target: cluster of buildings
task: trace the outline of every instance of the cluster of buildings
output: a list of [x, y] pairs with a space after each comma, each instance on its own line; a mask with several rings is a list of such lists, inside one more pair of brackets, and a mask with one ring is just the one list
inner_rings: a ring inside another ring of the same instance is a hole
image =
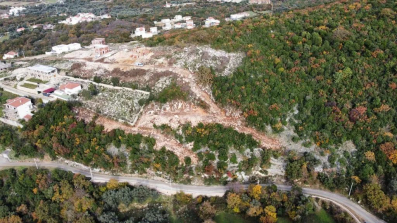
[[26, 10], [26, 8], [24, 7], [12, 7], [9, 11], [9, 12], [8, 14], [12, 16], [19, 16], [20, 12]]
[[19, 16], [22, 11], [26, 10], [26, 8], [24, 7], [11, 7], [11, 8], [8, 13], [4, 13], [0, 15], [0, 18], [3, 19], [7, 19], [11, 16]]
[[217, 20], [212, 17], [208, 17], [205, 21], [204, 27], [218, 26], [220, 24], [220, 20]]
[[162, 27], [163, 30], [180, 29], [181, 28], [192, 29], [196, 26], [195, 25], [191, 17], [192, 16], [188, 16], [182, 17], [182, 15], [174, 15], [176, 16], [172, 19], [163, 19], [160, 21], [159, 22], [157, 21], [154, 22], [155, 26], [160, 27]]
[[[4, 118], [15, 121], [23, 119], [23, 120], [28, 121], [32, 118], [33, 114], [32, 112], [34, 109], [31, 99], [24, 97], [15, 97], [17, 98], [7, 100], [6, 104], [4, 104], [4, 108], [3, 112], [4, 114]], [[79, 93], [82, 89], [81, 84], [72, 82], [68, 82], [70, 83], [61, 84], [58, 89], [51, 87], [43, 90], [42, 92], [44, 95], [52, 97], [56, 99], [65, 100], [70, 100], [71, 96]]]
[[97, 16], [92, 13], [79, 13], [75, 16], [72, 16], [68, 18], [65, 20], [58, 22], [61, 23], [69, 25], [73, 25], [84, 22], [89, 22], [104, 19], [110, 18], [112, 17], [108, 14]]
[[65, 53], [63, 52], [68, 52], [80, 49], [82, 48], [80, 43], [73, 43], [69, 44], [64, 44], [53, 46], [51, 51], [50, 52], [46, 52], [47, 55], [58, 54]]
[[145, 38], [149, 38], [153, 37], [153, 36], [158, 34], [158, 30], [157, 27], [150, 27], [149, 32], [146, 32], [145, 27], [138, 27], [137, 29], [136, 27], [135, 33], [134, 31], [135, 36], [140, 36], [145, 39]]
[[165, 2], [167, 3], [163, 6], [166, 8], [176, 7], [183, 6], [195, 5], [196, 4], [195, 2], [191, 2], [179, 3], [176, 1], [171, 1], [169, 4], [168, 1]]

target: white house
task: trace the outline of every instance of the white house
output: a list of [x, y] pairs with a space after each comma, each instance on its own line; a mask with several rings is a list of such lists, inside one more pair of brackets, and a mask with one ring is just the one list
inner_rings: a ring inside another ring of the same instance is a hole
[[145, 32], [145, 27], [138, 27], [137, 29], [136, 27], [135, 34], [137, 36], [143, 36], [141, 35], [145, 34], [146, 30]]
[[52, 51], [50, 52], [46, 52], [46, 54], [60, 54], [62, 53], [71, 51], [80, 49], [82, 48], [80, 43], [70, 43], [72, 44], [64, 45], [66, 44], [57, 45], [52, 47]]
[[245, 12], [240, 12], [242, 13], [233, 14], [230, 16], [231, 20], [240, 20], [244, 18], [249, 17], [249, 13]]
[[181, 21], [183, 17], [181, 16], [183, 15], [175, 15], [174, 20], [175, 21]]
[[186, 24], [187, 29], [193, 29], [195, 26], [193, 20], [188, 20], [187, 19]]
[[99, 20], [106, 18], [110, 18], [111, 16], [107, 14], [101, 16], [97, 16], [92, 13], [79, 13], [75, 16], [72, 16], [63, 21], [58, 22], [60, 23], [63, 23], [69, 25], [74, 25], [83, 22], [89, 22]]
[[19, 16], [19, 13], [24, 10], [26, 10], [26, 8], [22, 7], [12, 7], [9, 11], [9, 15], [18, 16]]
[[15, 31], [20, 32], [22, 32], [26, 29], [23, 27], [19, 28]]
[[14, 59], [12, 58], [18, 57], [18, 53], [14, 52], [15, 51], [11, 51], [3, 55], [3, 59], [5, 60], [6, 59]]
[[182, 24], [180, 23], [175, 23], [174, 26], [175, 29], [178, 29], [182, 28]]
[[166, 4], [163, 6], [166, 8], [170, 8], [171, 6], [171, 4], [166, 1]]
[[143, 34], [142, 35], [143, 40], [144, 39], [148, 38], [152, 38], [153, 36], [153, 34], [151, 33], [145, 33]]
[[70, 82], [62, 85], [60, 85], [59, 89], [68, 95], [78, 94], [82, 89], [81, 84], [77, 83], [74, 83]]
[[27, 68], [30, 70], [29, 76], [43, 80], [49, 80], [57, 75], [57, 70], [56, 68], [38, 64], [35, 65]]
[[205, 25], [204, 25], [205, 27], [218, 26], [220, 23], [220, 21], [215, 19], [212, 17], [208, 17], [205, 21]]
[[16, 98], [7, 100], [7, 102], [5, 105], [4, 114], [7, 118], [12, 120], [25, 119], [30, 119], [32, 115], [31, 110], [32, 112], [33, 106], [31, 100], [27, 98], [23, 97], [18, 97]]
[[161, 19], [161, 23], [165, 23], [163, 24], [167, 23], [170, 23], [172, 21], [169, 19]]
[[172, 28], [172, 27], [171, 23], [165, 23], [163, 27], [163, 30], [171, 30]]
[[158, 34], [158, 30], [157, 27], [150, 27], [150, 33], [154, 34], [152, 35], [157, 35]]

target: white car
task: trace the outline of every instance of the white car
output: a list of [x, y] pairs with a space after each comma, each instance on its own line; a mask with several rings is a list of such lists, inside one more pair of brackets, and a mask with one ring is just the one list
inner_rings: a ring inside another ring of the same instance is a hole
[[144, 66], [144, 64], [139, 62], [136, 62], [135, 64], [136, 66], [140, 66], [140, 67]]

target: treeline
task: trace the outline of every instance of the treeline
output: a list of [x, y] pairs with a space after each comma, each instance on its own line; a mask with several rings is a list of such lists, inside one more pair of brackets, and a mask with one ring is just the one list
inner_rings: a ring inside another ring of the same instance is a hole
[[[305, 222], [316, 210], [313, 199], [303, 196], [301, 189], [295, 187], [289, 192], [279, 191], [276, 186], [263, 187], [259, 185], [250, 185], [247, 190], [243, 189], [242, 185], [236, 184], [229, 185], [230, 191], [221, 197], [215, 197], [199, 196], [195, 198], [188, 194], [181, 192], [171, 196], [162, 195], [158, 192], [143, 186], [130, 186], [125, 183], [120, 183], [113, 179], [106, 183], [99, 184], [93, 183], [83, 175], [72, 173], [57, 169], [53, 170], [39, 169], [34, 167], [25, 169], [10, 169], [0, 171], [0, 222], [10, 222], [15, 223], [34, 222], [113, 223], [119, 222], [130, 223], [193, 222], [191, 223], [213, 222], [226, 214], [238, 219], [266, 223], [276, 222], [279, 217]], [[332, 208], [332, 213], [343, 220], [337, 222], [348, 222], [349, 217], [337, 208]]]
[[102, 223], [117, 222], [139, 222], [144, 223], [153, 222], [168, 222], [169, 211], [162, 207], [161, 196], [157, 191], [141, 186], [134, 187], [128, 186], [124, 183], [119, 183], [115, 180], [111, 180], [106, 184], [94, 184], [84, 176], [56, 169], [51, 171], [43, 169], [29, 168], [20, 170], [10, 169], [0, 171], [0, 222], [11, 222], [15, 223], [30, 222], [62, 222], [91, 223], [98, 222]]

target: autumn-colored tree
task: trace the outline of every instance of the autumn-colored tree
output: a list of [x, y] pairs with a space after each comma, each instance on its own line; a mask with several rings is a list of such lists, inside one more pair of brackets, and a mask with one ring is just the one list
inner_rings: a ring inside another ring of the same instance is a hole
[[204, 201], [200, 206], [199, 210], [199, 214], [200, 218], [204, 220], [211, 219], [215, 216], [216, 212], [216, 210], [214, 206], [208, 201]]
[[251, 217], [255, 217], [261, 215], [263, 212], [263, 208], [260, 206], [250, 206], [248, 210], [247, 211], [247, 215]]
[[248, 192], [251, 197], [257, 200], [259, 200], [262, 193], [262, 186], [258, 184], [256, 185], [251, 184], [248, 188]]
[[368, 161], [374, 162], [376, 159], [375, 160], [375, 156], [374, 152], [370, 151], [368, 151], [364, 153], [365, 156]]
[[22, 220], [19, 216], [13, 215], [10, 216], [5, 218], [0, 219], [0, 223], [22, 223]]
[[186, 194], [182, 191], [180, 192], [176, 194], [175, 193], [175, 198], [177, 202], [181, 205], [185, 205], [189, 204], [192, 200], [193, 199], [191, 194]]
[[381, 188], [378, 184], [370, 183], [371, 184], [366, 184], [363, 189], [364, 189], [364, 194], [368, 203], [369, 203], [371, 208], [378, 212], [382, 212], [390, 207], [390, 198], [387, 197], [381, 189]]
[[107, 189], [112, 190], [117, 189], [119, 187], [119, 183], [115, 178], [114, 180], [113, 178], [109, 180], [106, 185]]
[[228, 208], [233, 210], [235, 213], [239, 213], [240, 211], [240, 206], [242, 202], [242, 201], [239, 195], [235, 193], [229, 193], [227, 197], [227, 200]]
[[270, 205], [271, 206], [266, 206], [264, 209], [265, 215], [260, 217], [260, 222], [263, 223], [273, 223], [277, 222], [277, 216], [276, 209], [275, 207]]

